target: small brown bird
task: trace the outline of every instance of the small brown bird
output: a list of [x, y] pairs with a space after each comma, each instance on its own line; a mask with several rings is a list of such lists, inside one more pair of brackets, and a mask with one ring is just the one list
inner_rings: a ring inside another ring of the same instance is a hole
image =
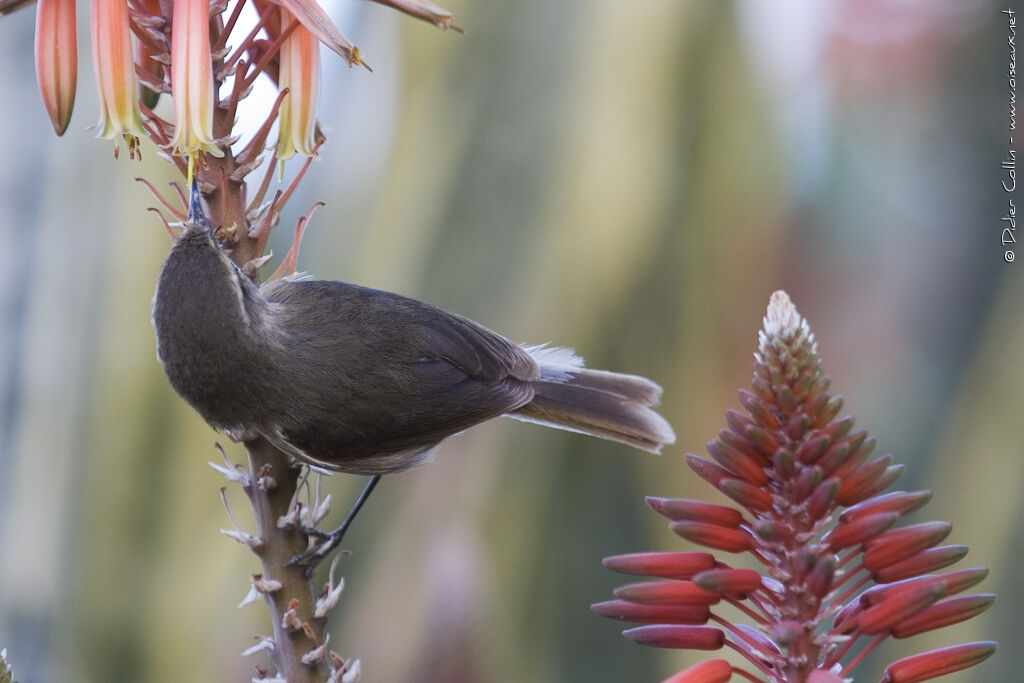
[[195, 192], [190, 217], [161, 269], [152, 308], [158, 356], [173, 387], [215, 428], [242, 442], [261, 436], [297, 460], [331, 470], [360, 474], [380, 474], [401, 471], [424, 463], [440, 440], [476, 424], [501, 415], [614, 440], [656, 453], [675, 438], [670, 424], [650, 408], [659, 401], [661, 387], [642, 377], [587, 369], [570, 348], [521, 346], [472, 321], [411, 298], [341, 282], [289, 277], [257, 286], [231, 262], [213, 238]]

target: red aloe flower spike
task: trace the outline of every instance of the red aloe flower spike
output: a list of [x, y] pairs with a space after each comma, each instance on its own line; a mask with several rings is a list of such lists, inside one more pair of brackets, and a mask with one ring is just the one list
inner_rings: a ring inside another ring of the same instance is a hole
[[[604, 564], [615, 571], [670, 579], [629, 584], [614, 591], [616, 599], [592, 605], [594, 613], [644, 625], [623, 632], [632, 641], [649, 646], [704, 650], [732, 647], [748, 661], [746, 670], [716, 658], [677, 673], [664, 683], [726, 681], [740, 677], [756, 683], [844, 683], [878, 644], [888, 637], [902, 638], [955, 624], [984, 612], [995, 599], [989, 593], [950, 597], [978, 583], [988, 572], [982, 567], [931, 575], [966, 556], [966, 545], [939, 546], [952, 530], [947, 522], [928, 522], [899, 527], [901, 519], [929, 502], [930, 491], [883, 493], [903, 470], [889, 454], [870, 460], [876, 442], [864, 431], [854, 431], [853, 417], [837, 418], [843, 399], [828, 393], [830, 382], [822, 371], [813, 334], [784, 293], [776, 292], [771, 298], [755, 358], [752, 390], [738, 393], [747, 414], [728, 409], [725, 428], [706, 446], [710, 459], [687, 453], [684, 461], [701, 478], [737, 503], [739, 508], [679, 498], [647, 497], [647, 505], [670, 522], [670, 529], [682, 538], [717, 551], [750, 554], [763, 570], [735, 568], [703, 552], [649, 552], [609, 557]], [[903, 659], [886, 669], [886, 682], [911, 683], [976, 664], [994, 652], [994, 644], [975, 643]], [[748, 623], [736, 623], [736, 611]], [[719, 610], [729, 604], [728, 617]]]

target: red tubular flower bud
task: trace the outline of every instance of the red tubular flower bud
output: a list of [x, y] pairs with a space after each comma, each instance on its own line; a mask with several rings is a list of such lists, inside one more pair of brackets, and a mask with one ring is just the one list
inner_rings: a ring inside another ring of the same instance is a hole
[[603, 558], [603, 566], [621, 573], [676, 579], [689, 579], [696, 573], [715, 567], [716, 561], [712, 554], [700, 552], [648, 552], [621, 555]]
[[770, 520], [760, 519], [753, 523], [753, 529], [758, 538], [770, 542], [774, 542], [791, 535], [791, 528], [787, 525], [774, 520]]
[[756, 377], [752, 381], [752, 387], [756, 395], [763, 401], [767, 403], [774, 403], [776, 399], [774, 390], [771, 383], [768, 379], [763, 379]]
[[905, 465], [895, 465], [887, 468], [881, 475], [869, 480], [864, 481], [862, 486], [852, 486], [841, 488], [837, 501], [842, 505], [851, 505], [876, 495], [890, 486], [899, 478], [905, 469]]
[[859, 450], [867, 437], [865, 430], [857, 433], [843, 438], [829, 447], [816, 463], [827, 475], [833, 475], [842, 478], [862, 463], [868, 456], [870, 452]]
[[932, 495], [930, 491], [924, 490], [909, 493], [902, 491], [896, 491], [876, 496], [845, 509], [840, 515], [840, 521], [847, 522], [860, 517], [885, 512], [894, 512], [900, 515], [905, 515], [922, 507], [930, 500]]
[[825, 434], [818, 434], [800, 445], [795, 454], [797, 460], [802, 463], [809, 464], [814, 462], [824, 454], [831, 442], [831, 438]]
[[[725, 415], [727, 424], [732, 431], [741, 435], [748, 435], [750, 428], [754, 428], [761, 429], [746, 415], [733, 409], [728, 409]], [[769, 432], [762, 430], [767, 435]]]
[[[843, 398], [839, 395], [830, 397], [814, 422], [812, 426], [816, 428], [821, 428], [829, 424], [835, 417], [841, 409], [843, 405]], [[851, 428], [853, 422], [852, 418], [849, 418]]]
[[726, 429], [720, 429], [718, 433], [719, 439], [725, 444], [739, 451], [752, 460], [761, 468], [768, 467], [771, 463], [770, 458], [763, 453], [754, 443], [730, 430]]
[[624, 600], [610, 600], [591, 605], [591, 610], [601, 616], [636, 623], [675, 624], [701, 625], [706, 624], [710, 616], [710, 607], [706, 605], [686, 605], [637, 603]]
[[686, 539], [704, 546], [728, 552], [743, 552], [751, 549], [751, 540], [745, 533], [739, 530], [698, 522], [685, 521], [672, 523], [669, 528], [678, 535]]
[[946, 590], [943, 597], [954, 595], [970, 588], [979, 583], [989, 574], [989, 567], [973, 567], [951, 572], [941, 575], [941, 579], [945, 586]]
[[822, 669], [817, 669], [809, 674], [806, 680], [806, 683], [843, 683], [846, 679], [834, 672]]
[[778, 419], [767, 407], [764, 402], [749, 392], [741, 389], [738, 393], [740, 402], [748, 411], [756, 424], [762, 428], [771, 430], [778, 429], [780, 426]]
[[796, 501], [804, 501], [822, 481], [825, 477], [820, 469], [815, 466], [803, 469], [796, 482], [793, 489], [793, 496]]
[[658, 625], [648, 625], [625, 630], [623, 635], [637, 643], [645, 646], [680, 649], [709, 650], [716, 650], [721, 648], [725, 641], [725, 634], [721, 629], [706, 626]]
[[816, 487], [810, 496], [807, 503], [807, 511], [810, 518], [814, 520], [822, 519], [832, 508], [835, 502], [840, 486], [840, 482], [837, 478], [831, 477], [820, 484]]
[[798, 407], [797, 397], [789, 386], [783, 385], [776, 394], [776, 400], [778, 408], [782, 413], [787, 414], [792, 413]]
[[843, 485], [840, 496], [849, 496], [850, 492], [862, 489], [882, 475], [892, 461], [892, 455], [890, 454], [878, 458], [867, 464], [852, 462], [843, 463], [845, 466], [836, 471], [835, 475], [843, 481]]
[[825, 408], [830, 397], [827, 394], [821, 393], [806, 400], [802, 410], [802, 413], [812, 419], [820, 415]]
[[820, 433], [829, 437], [833, 442], [837, 441], [846, 435], [851, 430], [854, 425], [855, 421], [852, 416], [848, 416], [842, 419], [832, 422], [824, 426], [820, 429]]
[[720, 440], [706, 443], [706, 448], [709, 453], [718, 463], [731, 472], [737, 477], [756, 486], [763, 486], [768, 480], [768, 476], [764, 469], [755, 461], [740, 451], [727, 445]]
[[661, 683], [728, 683], [732, 677], [732, 667], [726, 660], [716, 659], [706, 661], [683, 670], [666, 679]]
[[850, 633], [856, 629], [858, 617], [863, 610], [863, 606], [860, 600], [854, 600], [843, 607], [836, 615], [833, 620], [833, 626], [832, 631], [837, 634], [845, 635]]
[[[948, 589], [946, 582], [946, 576], [929, 575], [882, 585], [876, 585], [862, 592], [858, 597], [860, 604], [865, 608], [881, 603], [894, 591], [913, 586], [943, 584]], [[942, 597], [949, 595], [946, 591]]]
[[771, 458], [780, 447], [781, 445], [777, 439], [771, 433], [752, 423], [743, 430], [739, 432], [747, 437], [759, 450], [766, 457]]
[[833, 475], [843, 480], [865, 463], [873, 452], [876, 444], [875, 439], [869, 438], [853, 450], [847, 458], [833, 471]]
[[887, 592], [883, 600], [865, 610], [858, 618], [858, 626], [864, 634], [875, 635], [891, 629], [897, 624], [923, 611], [942, 597], [945, 587], [941, 582], [929, 582], [920, 584], [901, 586], [891, 591]]
[[943, 541], [953, 528], [948, 522], [928, 522], [889, 530], [869, 541], [863, 559], [863, 565], [872, 572], [892, 564]]
[[35, 40], [35, 60], [37, 79], [43, 101], [57, 136], [63, 135], [70, 121], [75, 99], [77, 83], [77, 42], [75, 4], [74, 0], [38, 0], [37, 5]]
[[733, 508], [694, 500], [662, 498], [649, 496], [644, 500], [652, 509], [661, 515], [673, 521], [681, 521], [686, 520], [699, 521], [723, 526], [737, 528], [744, 520], [741, 512]]
[[690, 581], [673, 580], [675, 581], [656, 581], [632, 583], [615, 589], [612, 594], [617, 598], [643, 604], [694, 605], [710, 605], [717, 604], [721, 598], [719, 594], [705, 590]]
[[872, 578], [878, 583], [888, 583], [929, 573], [945, 568], [959, 561], [968, 553], [968, 545], [955, 545], [932, 548], [919, 552], [901, 561], [885, 566], [872, 573]]
[[809, 592], [820, 600], [832, 590], [836, 567], [836, 560], [834, 556], [828, 555], [819, 558], [811, 572], [807, 578], [807, 588]]
[[895, 512], [884, 512], [877, 514], [865, 516], [846, 523], [841, 523], [821, 538], [833, 552], [855, 546], [877, 537], [892, 526], [901, 517]]
[[686, 453], [684, 457], [686, 463], [697, 475], [717, 488], [720, 481], [725, 478], [732, 476], [730, 472], [718, 464], [691, 453]]
[[694, 584], [703, 589], [711, 592], [736, 596], [741, 596], [758, 590], [762, 585], [762, 576], [756, 571], [748, 569], [712, 569], [698, 573], [693, 578]]
[[997, 643], [990, 641], [980, 641], [939, 649], [898, 660], [885, 669], [883, 683], [916, 683], [974, 666], [989, 658], [997, 650]]
[[776, 477], [781, 480], [787, 480], [792, 478], [796, 473], [796, 462], [795, 457], [792, 452], [787, 449], [781, 448], [775, 452], [773, 459], [773, 464], [775, 471]]
[[719, 483], [718, 487], [720, 491], [748, 509], [756, 511], [765, 511], [771, 509], [773, 502], [771, 493], [748, 482], [733, 478], [724, 478]]
[[954, 598], [936, 603], [919, 613], [893, 626], [892, 635], [896, 638], [904, 638], [928, 631], [937, 629], [967, 620], [987, 610], [994, 603], [996, 595], [992, 594], [979, 594]]

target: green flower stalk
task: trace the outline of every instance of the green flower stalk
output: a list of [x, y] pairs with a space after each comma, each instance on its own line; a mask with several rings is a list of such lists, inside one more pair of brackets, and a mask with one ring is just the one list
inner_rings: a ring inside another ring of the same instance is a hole
[[[762, 569], [738, 568], [708, 552], [647, 552], [605, 558], [604, 565], [616, 571], [660, 579], [629, 584], [614, 591], [615, 599], [592, 605], [597, 614], [642, 625], [624, 631], [626, 638], [647, 646], [714, 651], [730, 646], [747, 661], [742, 667], [723, 659], [708, 660], [674, 675], [662, 683], [723, 683], [737, 679], [769, 683], [839, 683], [850, 679], [865, 657], [887, 637], [901, 639], [964, 621], [986, 610], [995, 601], [992, 594], [959, 595], [988, 575], [985, 566], [938, 573], [966, 556], [966, 545], [941, 545], [952, 529], [948, 522], [930, 522], [897, 527], [901, 518], [925, 505], [932, 495], [927, 491], [883, 493], [903, 471], [888, 455], [872, 458], [875, 442], [865, 431], [853, 432], [853, 418], [837, 418], [843, 401], [829, 393], [812, 332], [783, 291], [773, 293], [759, 338], [751, 390], [739, 392], [746, 414], [730, 410], [717, 439], [707, 444], [710, 460], [689, 453], [685, 459], [693, 471], [738, 504], [735, 508], [693, 500], [648, 497], [648, 506], [671, 521], [670, 528], [684, 539], [719, 552], [750, 554]], [[915, 655], [890, 664], [880, 676], [883, 683], [916, 683], [978, 664], [996, 651], [995, 642], [973, 642]], [[735, 623], [716, 612], [723, 603], [740, 610], [752, 623]]]

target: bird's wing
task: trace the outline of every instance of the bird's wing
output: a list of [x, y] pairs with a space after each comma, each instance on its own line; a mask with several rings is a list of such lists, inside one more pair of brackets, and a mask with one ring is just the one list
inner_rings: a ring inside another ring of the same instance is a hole
[[[293, 341], [288, 352], [301, 355], [309, 379], [295, 382], [296, 400], [304, 403], [302, 414], [314, 417], [280, 427], [286, 438], [319, 460], [361, 458], [429, 446], [452, 434], [528, 403], [534, 392], [529, 383], [541, 374], [535, 361], [522, 348], [474, 322], [413, 299], [338, 282], [285, 280], [266, 285], [260, 290], [272, 305], [278, 305], [278, 324]], [[335, 382], [323, 382], [325, 376], [337, 378]]]

